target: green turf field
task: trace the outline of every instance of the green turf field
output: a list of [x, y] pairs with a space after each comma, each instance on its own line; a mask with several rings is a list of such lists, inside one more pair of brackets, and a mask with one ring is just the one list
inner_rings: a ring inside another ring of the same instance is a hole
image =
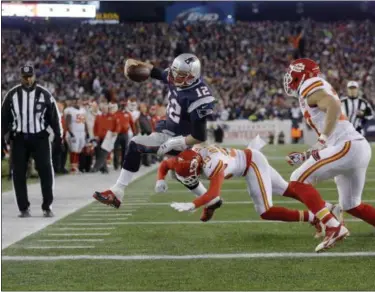
[[[319, 241], [313, 238], [314, 229], [305, 223], [283, 223], [262, 221], [255, 212], [246, 190], [245, 181], [241, 179], [233, 179], [226, 182], [222, 194], [225, 201], [210, 223], [199, 223], [200, 210], [194, 213], [178, 213], [168, 205], [174, 201], [188, 201], [193, 199], [192, 195], [177, 183], [169, 180], [169, 192], [165, 194], [154, 194], [155, 173], [142, 177], [128, 188], [127, 204], [118, 210], [94, 203], [14, 245], [3, 251], [3, 256], [19, 256], [18, 261], [2, 261], [2, 290], [223, 290], [375, 290], [375, 232], [374, 228], [349, 216], [344, 216], [352, 235], [327, 253], [316, 255], [314, 250]], [[279, 146], [267, 146], [265, 151], [271, 163], [287, 179], [293, 169], [282, 159], [287, 152], [303, 147]], [[368, 174], [363, 199], [375, 206], [375, 158], [373, 158]], [[337, 202], [337, 192], [331, 180], [319, 185], [323, 197], [332, 202]], [[286, 198], [274, 197], [274, 204], [297, 209], [304, 209], [298, 202]], [[32, 256], [37, 256], [38, 260], [34, 262]], [[362, 252], [361, 257], [355, 252]]]

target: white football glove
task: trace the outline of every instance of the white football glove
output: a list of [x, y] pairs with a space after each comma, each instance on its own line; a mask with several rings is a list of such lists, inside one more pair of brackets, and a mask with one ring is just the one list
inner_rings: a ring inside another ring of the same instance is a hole
[[177, 136], [179, 137], [175, 137], [168, 140], [160, 146], [157, 152], [158, 157], [159, 156], [162, 156], [172, 150], [182, 151], [186, 149], [187, 147], [186, 143], [185, 138], [184, 136]]
[[328, 138], [326, 135], [321, 134], [319, 137], [317, 142], [309, 149], [310, 151], [315, 150], [321, 150], [327, 147], [326, 142]]
[[176, 210], [180, 212], [186, 211], [190, 212], [194, 212], [195, 211], [195, 207], [194, 203], [181, 203], [173, 202], [170, 206]]
[[168, 186], [165, 180], [157, 180], [155, 187], [155, 191], [156, 193], [160, 193], [164, 192], [163, 193], [167, 192], [168, 188]]

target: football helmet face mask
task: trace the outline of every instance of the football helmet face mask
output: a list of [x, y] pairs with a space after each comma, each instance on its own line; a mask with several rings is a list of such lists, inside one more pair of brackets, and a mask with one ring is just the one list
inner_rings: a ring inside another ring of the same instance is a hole
[[196, 185], [199, 181], [198, 180], [201, 172], [201, 168], [203, 163], [202, 158], [199, 154], [194, 151], [189, 149], [182, 152], [175, 158], [177, 162], [175, 168], [175, 173], [178, 180], [187, 186], [192, 186]]
[[195, 82], [200, 78], [201, 74], [201, 64], [199, 59], [195, 55], [191, 54], [181, 54], [175, 58], [171, 65], [169, 69], [168, 78], [169, 82], [170, 82], [177, 87], [184, 87], [189, 86]]
[[321, 74], [320, 69], [317, 63], [310, 59], [302, 58], [303, 59], [298, 59], [292, 62], [288, 68], [284, 76], [284, 89], [287, 95], [291, 96], [298, 97], [298, 92], [301, 86], [305, 80], [315, 77], [319, 76]]

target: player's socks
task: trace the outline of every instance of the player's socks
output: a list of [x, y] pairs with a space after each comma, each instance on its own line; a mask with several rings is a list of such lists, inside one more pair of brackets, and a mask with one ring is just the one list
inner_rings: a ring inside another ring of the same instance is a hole
[[117, 181], [115, 185], [110, 188], [110, 189], [116, 196], [121, 201], [124, 195], [124, 191], [127, 186], [131, 181], [134, 174], [139, 170], [141, 162], [141, 153], [144, 153], [143, 149], [141, 149], [137, 146], [143, 147], [145, 146], [138, 145], [133, 141], [131, 141], [128, 146], [128, 150], [125, 155], [123, 166]]
[[79, 157], [79, 153], [71, 152], [70, 153], [70, 159], [71, 171], [74, 172], [78, 171]]
[[293, 210], [282, 207], [273, 206], [261, 215], [261, 218], [267, 220], [285, 221], [288, 222], [308, 222], [309, 220], [309, 215], [308, 211]]
[[131, 181], [133, 176], [135, 173], [122, 168], [119, 176], [115, 185], [110, 188], [110, 189], [116, 196], [120, 201], [123, 199], [125, 189]]
[[306, 205], [311, 212], [315, 214], [324, 208], [326, 208], [324, 200], [321, 197], [318, 191], [311, 185], [293, 181], [289, 183], [288, 187], [283, 196], [290, 197], [298, 200]]
[[326, 205], [324, 201], [321, 197], [318, 191], [311, 185], [298, 182], [290, 182], [287, 189], [283, 195], [289, 197], [295, 198], [305, 204], [312, 213], [324, 224], [330, 227], [335, 227], [340, 224], [330, 212]]
[[352, 209], [345, 211], [350, 214], [352, 214], [351, 215], [361, 219], [366, 222], [374, 226], [375, 226], [375, 208], [372, 206], [367, 204], [361, 203], [360, 205]]
[[333, 204], [326, 201], [325, 204], [326, 207], [330, 210], [332, 210], [334, 206]]

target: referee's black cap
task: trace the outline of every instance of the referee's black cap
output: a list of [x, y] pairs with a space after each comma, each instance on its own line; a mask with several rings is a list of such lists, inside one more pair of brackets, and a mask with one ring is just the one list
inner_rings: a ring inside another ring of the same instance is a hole
[[35, 71], [33, 66], [29, 65], [26, 65], [21, 67], [21, 75], [24, 77], [32, 77], [34, 75]]

